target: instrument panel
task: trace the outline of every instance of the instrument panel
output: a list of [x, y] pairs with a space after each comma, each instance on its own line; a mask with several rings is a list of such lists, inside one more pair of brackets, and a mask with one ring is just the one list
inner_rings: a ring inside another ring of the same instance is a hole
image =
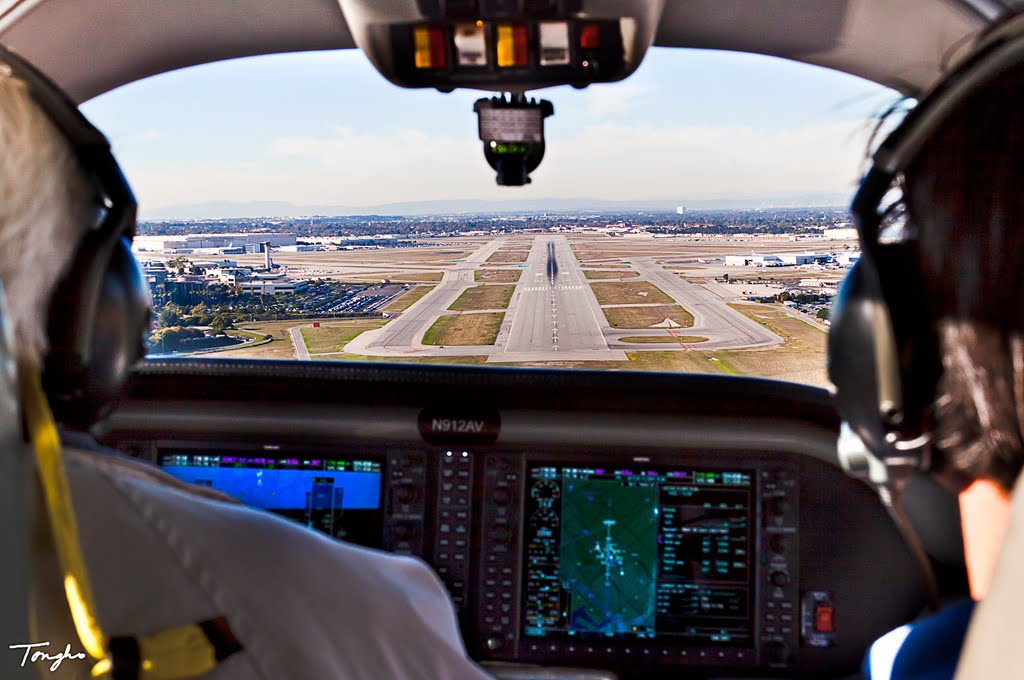
[[424, 558], [447, 586], [458, 613], [467, 646], [477, 660], [596, 667], [628, 672], [686, 667], [711, 673], [797, 672], [806, 650], [827, 651], [840, 641], [835, 590], [817, 588], [801, 574], [801, 488], [828, 466], [773, 452], [664, 451], [627, 454], [612, 451], [560, 452], [506, 450], [496, 447], [404, 447], [384, 449], [156, 441], [129, 446], [179, 480], [210, 487], [340, 540]]
[[[834, 457], [838, 425], [825, 392], [787, 384], [696, 376], [597, 374], [419, 367], [343, 366], [205, 361], [147, 363], [137, 375], [129, 398], [96, 433], [101, 442], [153, 463], [180, 479], [208, 486], [340, 540], [421, 558], [433, 568], [452, 596], [468, 653], [498, 677], [689, 677], [845, 677], [857, 671], [872, 640], [918, 615], [927, 601], [918, 565], [872, 489], [842, 473]], [[946, 536], [954, 522], [928, 524], [946, 504], [945, 498], [921, 504], [920, 526]]]

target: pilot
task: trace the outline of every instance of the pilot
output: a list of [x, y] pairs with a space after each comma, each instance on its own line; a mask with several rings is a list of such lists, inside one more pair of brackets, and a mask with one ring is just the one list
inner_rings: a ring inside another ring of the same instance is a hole
[[[2, 677], [89, 677], [93, 667], [121, 677], [277, 679], [346, 678], [488, 678], [465, 654], [452, 604], [440, 580], [422, 561], [347, 545], [205, 490], [184, 485], [153, 468], [99, 447], [54, 446], [52, 421], [31, 397], [44, 364], [49, 375], [56, 344], [54, 321], [86, 314], [74, 306], [79, 297], [59, 298], [76, 260], [103, 250], [85, 246], [95, 235], [97, 206], [116, 214], [117, 200], [96, 206], [97, 184], [119, 175], [102, 138], [52, 83], [0, 45], [0, 269], [21, 377], [24, 409], [37, 455], [63, 456], [64, 494], [48, 494], [61, 485], [42, 472], [37, 508], [71, 501], [73, 522], [39, 511], [31, 539], [32, 640], [10, 641], [0, 668]], [[97, 319], [119, 318], [132, 328], [99, 322], [94, 331], [92, 364], [107, 362], [109, 346], [127, 347], [130, 365], [146, 322], [148, 297], [129, 290], [139, 282], [138, 267], [125, 248], [110, 255], [109, 271], [102, 274]], [[126, 373], [120, 366], [90, 366], [91, 375]], [[69, 652], [56, 664], [35, 654], [57, 656], [66, 648]], [[109, 312], [137, 300], [142, 309]], [[67, 555], [82, 554], [84, 568]], [[89, 281], [78, 281], [69, 287], [73, 293]], [[48, 375], [47, 385], [65, 377]]]
[[[1024, 129], [1018, 116], [1024, 108], [1024, 24], [1018, 15], [984, 36], [975, 55], [917, 107], [881, 147], [854, 203], [864, 254], [838, 296], [830, 340], [830, 368], [845, 426], [871, 451], [874, 481], [889, 485], [909, 468], [927, 472], [958, 493], [964, 547], [971, 597], [876, 640], [865, 661], [864, 674], [873, 680], [937, 680], [954, 676], [972, 618], [983, 613], [1007, 534], [1018, 480], [1024, 459], [1024, 196]], [[902, 242], [884, 246], [881, 201], [892, 180], [901, 177], [907, 219]], [[895, 405], [898, 415], [880, 425], [878, 414]], [[989, 671], [999, 668], [999, 659], [989, 659]], [[1018, 677], [1003, 667], [997, 677]], [[889, 361], [879, 356], [891, 345]]]

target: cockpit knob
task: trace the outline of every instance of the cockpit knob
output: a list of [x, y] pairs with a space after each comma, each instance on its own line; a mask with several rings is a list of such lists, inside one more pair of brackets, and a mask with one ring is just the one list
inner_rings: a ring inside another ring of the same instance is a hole
[[779, 642], [773, 642], [768, 645], [768, 655], [770, 663], [779, 664], [784, 664], [788, 662], [790, 657], [790, 649], [785, 643]]
[[396, 498], [399, 503], [406, 504], [412, 503], [416, 498], [417, 493], [415, 487], [407, 484], [404, 484], [397, 487], [396, 492]]

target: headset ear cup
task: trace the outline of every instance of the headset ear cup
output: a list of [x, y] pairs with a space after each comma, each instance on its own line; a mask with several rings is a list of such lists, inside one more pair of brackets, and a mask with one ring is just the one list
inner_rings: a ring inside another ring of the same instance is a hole
[[126, 239], [122, 238], [116, 246], [101, 285], [95, 318], [92, 324], [91, 355], [85, 358], [87, 395], [97, 406], [117, 400], [134, 364], [145, 355], [145, 338], [150, 322], [150, 297], [147, 283]]
[[[117, 401], [135, 363], [145, 355], [145, 339], [151, 322], [151, 300], [146, 280], [137, 261], [131, 252], [129, 239], [121, 236], [114, 245], [106, 267], [92, 284], [96, 286], [94, 311], [91, 318], [80, 318], [86, 312], [83, 308], [62, 310], [61, 316], [68, 318], [59, 325], [51, 314], [51, 332], [53, 346], [47, 360], [44, 380], [55, 415], [60, 422], [79, 427], [88, 426], [106, 412]], [[79, 329], [86, 329], [88, 344], [80, 345], [67, 342], [66, 337], [77, 337]], [[87, 285], [81, 281], [68, 281], [72, 285]], [[60, 331], [69, 325], [74, 332]]]
[[870, 259], [862, 258], [851, 269], [839, 290], [833, 306], [832, 319], [828, 340], [828, 372], [836, 391], [836, 405], [848, 425], [873, 452], [880, 453], [888, 451], [890, 445], [886, 438], [889, 431], [887, 417], [898, 414], [903, 409], [903, 396], [897, 347], [889, 310], [882, 295], [877, 273]]

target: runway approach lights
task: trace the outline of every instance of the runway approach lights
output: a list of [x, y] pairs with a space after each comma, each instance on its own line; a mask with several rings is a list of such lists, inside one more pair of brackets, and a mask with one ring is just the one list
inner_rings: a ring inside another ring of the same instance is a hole
[[545, 154], [544, 119], [554, 113], [552, 102], [545, 100], [527, 99], [523, 93], [514, 93], [491, 98], [483, 98], [476, 101], [474, 111], [478, 114], [479, 136], [483, 144], [485, 159], [496, 172], [496, 184], [504, 186], [521, 186], [531, 182], [529, 175], [538, 167]]

